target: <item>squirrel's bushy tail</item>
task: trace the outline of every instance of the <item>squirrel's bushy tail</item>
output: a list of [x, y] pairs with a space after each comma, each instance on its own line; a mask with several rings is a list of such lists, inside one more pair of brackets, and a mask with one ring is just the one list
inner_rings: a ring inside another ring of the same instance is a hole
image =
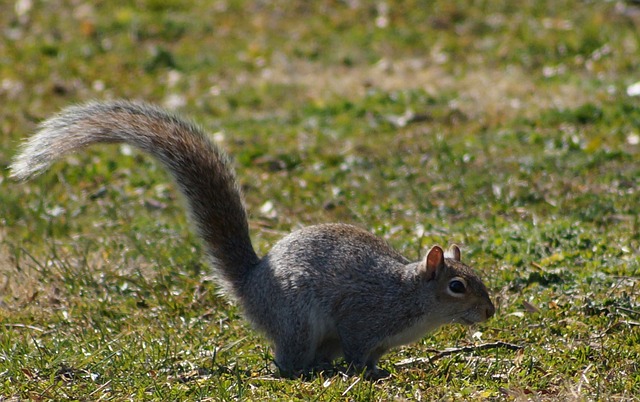
[[95, 143], [127, 143], [137, 147], [158, 159], [173, 176], [189, 205], [191, 217], [206, 246], [218, 274], [232, 290], [243, 280], [247, 271], [259, 261], [251, 244], [246, 211], [234, 172], [225, 153], [215, 146], [197, 126], [153, 106], [125, 101], [116, 101], [108, 103], [92, 103], [70, 107], [41, 124], [38, 132], [24, 144], [10, 167], [12, 176], [23, 180], [39, 174], [56, 160], [65, 155]]

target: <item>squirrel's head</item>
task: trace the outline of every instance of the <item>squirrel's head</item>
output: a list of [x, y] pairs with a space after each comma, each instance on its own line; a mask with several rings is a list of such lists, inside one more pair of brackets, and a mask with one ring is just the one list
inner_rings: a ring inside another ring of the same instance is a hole
[[469, 325], [484, 321], [493, 316], [495, 312], [495, 308], [488, 294], [487, 288], [475, 272], [461, 261], [461, 255], [459, 247], [453, 244], [447, 254], [438, 246], [433, 246], [418, 266], [418, 274], [421, 278], [421, 282], [435, 290], [435, 299], [440, 305], [440, 311], [437, 313], [443, 321], [451, 323], [459, 323]]

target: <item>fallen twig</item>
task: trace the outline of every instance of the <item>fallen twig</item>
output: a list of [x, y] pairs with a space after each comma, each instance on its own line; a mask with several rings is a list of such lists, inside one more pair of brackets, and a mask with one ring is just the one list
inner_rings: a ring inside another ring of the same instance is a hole
[[601, 333], [597, 335], [596, 334], [596, 338], [601, 338], [613, 332], [614, 330], [626, 325], [627, 326], [631, 327], [632, 326], [640, 326], [640, 322], [625, 320], [623, 321], [618, 321], [611, 325], [605, 330]]
[[430, 357], [424, 357], [405, 359], [395, 364], [395, 366], [399, 367], [416, 364], [417, 363], [428, 363], [453, 354], [460, 353], [467, 353], [479, 350], [483, 350], [497, 348], [502, 348], [510, 350], [519, 350], [524, 348], [524, 346], [498, 341], [499, 342], [487, 343], [474, 346], [467, 346], [456, 348], [448, 348], [442, 351], [435, 351], [434, 355]]

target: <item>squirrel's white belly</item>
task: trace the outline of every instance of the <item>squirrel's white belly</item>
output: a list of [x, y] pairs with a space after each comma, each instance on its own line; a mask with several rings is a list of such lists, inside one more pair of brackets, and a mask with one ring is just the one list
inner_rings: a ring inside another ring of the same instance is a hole
[[403, 345], [414, 342], [420, 339], [428, 333], [433, 331], [442, 325], [431, 317], [426, 316], [417, 321], [412, 325], [389, 337], [386, 341], [388, 347], [393, 347]]

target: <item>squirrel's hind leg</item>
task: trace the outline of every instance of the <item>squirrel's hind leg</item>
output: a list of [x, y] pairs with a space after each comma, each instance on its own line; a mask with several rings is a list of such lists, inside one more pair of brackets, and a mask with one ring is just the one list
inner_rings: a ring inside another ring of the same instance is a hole
[[330, 363], [337, 358], [343, 355], [342, 345], [340, 341], [337, 337], [328, 337], [319, 342], [315, 354], [315, 360], [314, 365], [322, 365]]
[[290, 378], [299, 376], [306, 373], [313, 365], [316, 360], [316, 346], [306, 334], [299, 333], [288, 335], [276, 340], [274, 345], [275, 361], [281, 376]]

